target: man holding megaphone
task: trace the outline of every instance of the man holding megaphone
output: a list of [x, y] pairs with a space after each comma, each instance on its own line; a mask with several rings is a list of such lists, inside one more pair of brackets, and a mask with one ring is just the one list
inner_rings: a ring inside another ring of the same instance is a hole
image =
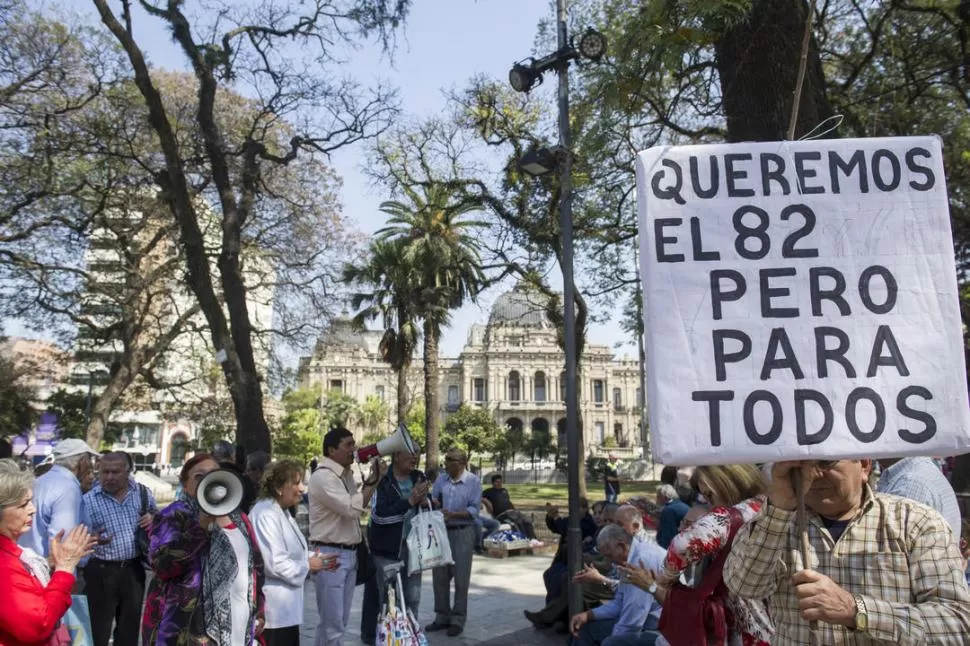
[[[322, 571], [313, 575], [320, 621], [317, 629], [315, 646], [341, 646], [350, 615], [356, 581], [358, 547], [363, 540], [360, 522], [362, 514], [368, 508], [377, 483], [382, 475], [382, 463], [379, 459], [372, 462], [369, 476], [359, 489], [350, 467], [354, 464], [358, 452], [353, 434], [345, 428], [339, 427], [331, 430], [323, 437], [323, 457], [310, 479], [309, 493], [310, 549], [335, 555], [338, 563], [336, 569]], [[369, 452], [369, 457], [376, 457], [378, 452]]]

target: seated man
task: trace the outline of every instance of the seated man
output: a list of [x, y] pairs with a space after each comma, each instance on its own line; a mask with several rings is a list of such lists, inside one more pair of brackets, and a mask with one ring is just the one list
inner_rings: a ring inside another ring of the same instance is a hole
[[659, 486], [656, 494], [657, 504], [661, 507], [656, 538], [657, 543], [665, 549], [669, 547], [670, 543], [679, 530], [680, 523], [689, 510], [689, 506], [681, 500], [674, 486], [667, 484]]
[[[543, 579], [547, 591], [546, 604], [550, 602], [559, 596], [563, 583], [568, 572], [567, 545], [567, 533], [569, 521], [568, 517], [559, 517], [559, 508], [547, 503], [546, 518], [546, 524], [549, 531], [560, 536], [558, 547], [551, 565], [543, 572]], [[589, 504], [587, 498], [580, 498], [580, 509], [581, 517], [580, 522], [581, 534], [584, 544], [596, 534], [597, 528], [595, 522], [589, 512]]]
[[[570, 622], [570, 628], [574, 638], [572, 643], [576, 646], [608, 646], [632, 639], [645, 646], [652, 644], [658, 634], [656, 630], [661, 612], [661, 606], [651, 593], [631, 584], [624, 579], [617, 586], [614, 598], [601, 606], [575, 615]], [[634, 564], [643, 566], [649, 569], [659, 569], [667, 553], [654, 542], [633, 539], [621, 526], [612, 525], [604, 528], [600, 533], [597, 540], [598, 549], [616, 565]]]
[[508, 490], [504, 488], [502, 476], [498, 473], [491, 477], [491, 487], [483, 491], [483, 504], [494, 519], [500, 522], [511, 522], [524, 535], [531, 540], [537, 538], [532, 521], [516, 509], [510, 499]]
[[[945, 519], [936, 511], [907, 499], [872, 492], [867, 483], [871, 460], [846, 460], [779, 462], [773, 466], [767, 503], [753, 520], [739, 530], [724, 566], [723, 579], [732, 594], [749, 599], [769, 599], [775, 628], [772, 645], [781, 646], [810, 643], [810, 622], [818, 621], [817, 635], [821, 644], [964, 644], [970, 631], [970, 592], [965, 582], [957, 540]], [[808, 518], [808, 534], [812, 550], [811, 569], [800, 570], [795, 522], [796, 498], [792, 481], [792, 466], [801, 466]]]

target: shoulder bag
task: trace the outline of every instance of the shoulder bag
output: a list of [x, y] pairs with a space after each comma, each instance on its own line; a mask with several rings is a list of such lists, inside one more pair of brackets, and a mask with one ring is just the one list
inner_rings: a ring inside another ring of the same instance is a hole
[[[150, 540], [147, 531], [140, 526], [136, 526], [135, 531], [135, 542], [137, 554], [136, 558], [139, 559], [142, 564], [146, 569], [152, 568], [148, 559]], [[148, 495], [147, 488], [139, 482], [138, 486], [140, 494], [140, 508], [139, 519], [148, 512]]]
[[724, 601], [728, 593], [722, 577], [723, 566], [737, 532], [743, 524], [743, 517], [737, 509], [730, 507], [729, 512], [731, 523], [727, 542], [704, 573], [702, 580], [696, 588], [687, 587], [678, 581], [671, 588], [663, 607], [658, 629], [671, 646], [699, 646], [711, 643], [726, 644], [732, 621]]

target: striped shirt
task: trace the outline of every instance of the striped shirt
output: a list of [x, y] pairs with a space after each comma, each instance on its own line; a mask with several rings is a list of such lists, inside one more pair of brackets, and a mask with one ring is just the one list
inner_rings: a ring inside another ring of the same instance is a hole
[[[93, 532], [102, 531], [112, 538], [106, 545], [97, 545], [94, 549], [93, 558], [108, 561], [122, 561], [134, 559], [138, 556], [135, 541], [135, 533], [141, 513], [141, 497], [138, 485], [133, 479], [129, 479], [127, 492], [123, 500], [119, 501], [112, 495], [104, 491], [100, 483], [96, 483], [89, 492], [84, 495], [84, 503], [90, 517]], [[148, 500], [148, 512], [153, 514], [158, 511], [152, 492], [146, 488]]]
[[933, 508], [943, 516], [957, 537], [961, 535], [961, 515], [956, 496], [952, 487], [934, 460], [928, 457], [908, 457], [902, 459], [883, 470], [876, 488], [876, 492], [895, 495], [922, 503]]
[[[919, 644], [964, 644], [970, 629], [970, 592], [964, 580], [958, 546], [945, 520], [929, 507], [895, 496], [874, 493], [867, 486], [859, 514], [850, 521], [838, 541], [834, 541], [817, 514], [808, 513], [808, 532], [811, 545], [810, 568], [829, 577], [847, 591], [862, 598], [868, 619], [868, 630], [864, 634], [845, 627], [818, 622], [820, 644], [862, 646], [881, 644], [912, 646]], [[809, 623], [802, 619], [795, 593], [788, 580], [800, 565], [799, 541], [796, 535], [795, 514], [766, 503], [759, 515], [739, 531], [724, 568], [724, 580], [733, 594], [752, 599], [770, 598], [771, 615], [776, 625], [772, 646], [811, 645]]]

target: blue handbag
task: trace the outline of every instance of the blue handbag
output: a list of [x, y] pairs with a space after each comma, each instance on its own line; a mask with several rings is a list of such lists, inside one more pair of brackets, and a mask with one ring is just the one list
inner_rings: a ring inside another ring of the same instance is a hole
[[66, 627], [70, 634], [72, 646], [94, 646], [88, 601], [87, 597], [83, 595], [72, 595], [72, 604], [62, 619], [62, 625]]

